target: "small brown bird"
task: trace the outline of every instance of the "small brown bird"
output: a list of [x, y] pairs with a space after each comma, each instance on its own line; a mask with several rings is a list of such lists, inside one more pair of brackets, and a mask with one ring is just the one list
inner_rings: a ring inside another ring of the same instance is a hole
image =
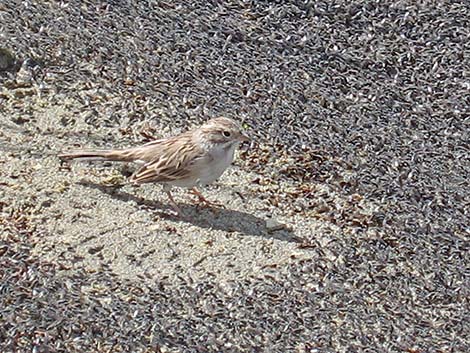
[[60, 160], [82, 160], [86, 161], [95, 160], [108, 161], [135, 162], [143, 165], [130, 177], [130, 182], [138, 184], [155, 182], [162, 184], [173, 208], [179, 215], [181, 212], [170, 192], [172, 186], [191, 188], [193, 193], [197, 196], [200, 202], [206, 205], [212, 204], [195, 187], [207, 185], [218, 179], [233, 161], [235, 150], [240, 142], [249, 140], [241, 131], [240, 126], [230, 119], [223, 117], [210, 120], [198, 128], [185, 132], [173, 137], [153, 141], [138, 147], [124, 149], [98, 150], [78, 150], [65, 152], [59, 155]]

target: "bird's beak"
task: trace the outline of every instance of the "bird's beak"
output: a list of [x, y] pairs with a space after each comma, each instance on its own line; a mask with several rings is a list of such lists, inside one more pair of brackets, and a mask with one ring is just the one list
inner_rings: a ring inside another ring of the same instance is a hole
[[239, 140], [241, 142], [247, 142], [251, 140], [250, 138], [245, 135], [240, 133]]

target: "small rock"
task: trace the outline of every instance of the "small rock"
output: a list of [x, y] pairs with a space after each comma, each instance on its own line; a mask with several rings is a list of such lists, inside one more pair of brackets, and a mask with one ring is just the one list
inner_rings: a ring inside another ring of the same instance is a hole
[[285, 224], [281, 223], [274, 219], [269, 219], [267, 220], [266, 221], [266, 228], [269, 233], [270, 233], [281, 230], [287, 230], [290, 228]]
[[153, 224], [149, 226], [148, 225], [147, 229], [152, 232], [158, 231], [161, 230], [161, 226], [158, 224]]
[[0, 71], [9, 69], [14, 65], [15, 61], [15, 56], [8, 50], [4, 48], [0, 48]]
[[93, 247], [88, 249], [88, 253], [92, 255], [96, 254], [100, 252], [104, 249], [104, 246], [96, 246], [98, 247]]

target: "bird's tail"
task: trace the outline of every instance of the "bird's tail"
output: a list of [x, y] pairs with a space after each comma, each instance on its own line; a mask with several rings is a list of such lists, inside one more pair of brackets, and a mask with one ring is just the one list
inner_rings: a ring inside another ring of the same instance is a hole
[[136, 160], [134, 151], [131, 148], [126, 150], [75, 150], [67, 151], [58, 155], [61, 160], [70, 161], [68, 160], [89, 161], [112, 161], [131, 162]]

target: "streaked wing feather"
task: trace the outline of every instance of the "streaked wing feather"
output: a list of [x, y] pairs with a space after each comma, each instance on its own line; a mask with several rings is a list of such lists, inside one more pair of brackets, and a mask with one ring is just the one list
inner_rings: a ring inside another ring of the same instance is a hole
[[154, 182], [168, 182], [185, 179], [190, 177], [192, 173], [192, 168], [194, 164], [198, 159], [203, 157], [203, 151], [192, 143], [190, 137], [182, 139], [180, 135], [178, 140], [174, 139], [170, 139], [160, 144], [159, 152], [156, 158], [147, 163], [141, 168], [131, 177], [131, 181], [139, 183]]

